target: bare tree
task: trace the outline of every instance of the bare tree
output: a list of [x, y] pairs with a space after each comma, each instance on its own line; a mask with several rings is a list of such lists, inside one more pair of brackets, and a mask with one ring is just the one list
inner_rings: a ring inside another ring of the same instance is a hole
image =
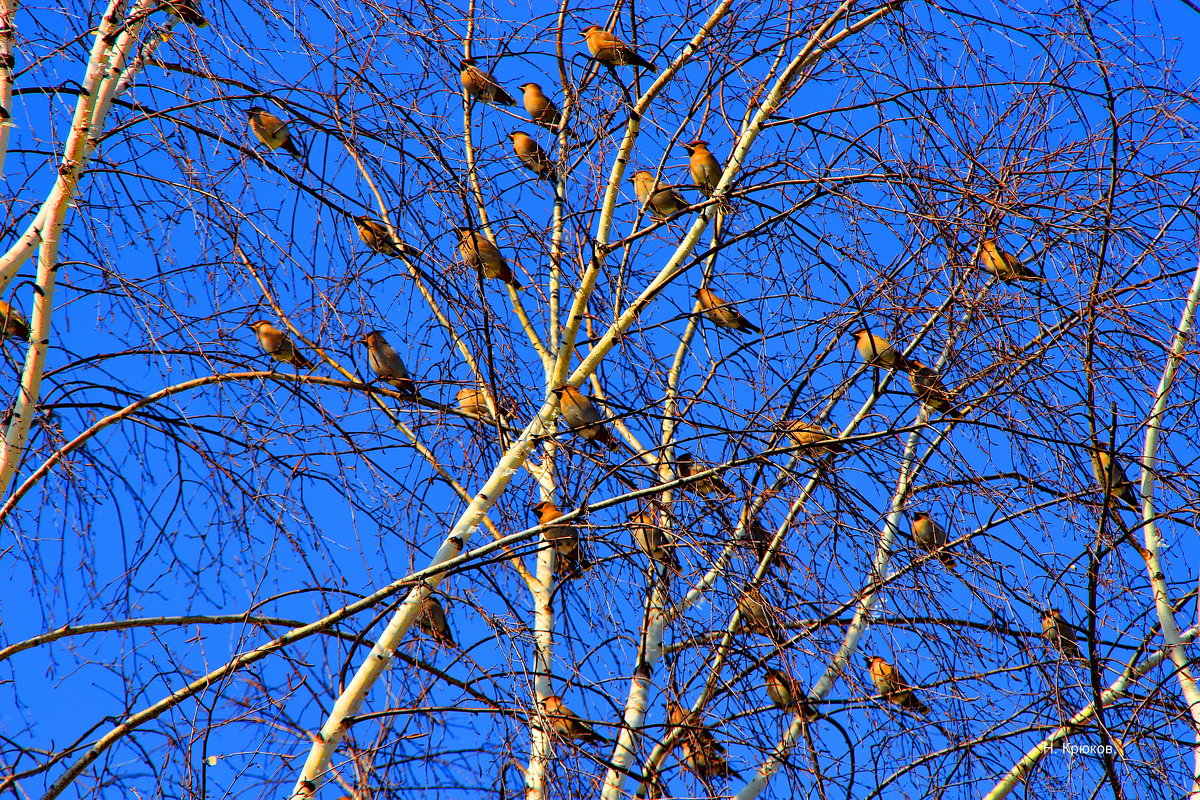
[[110, 0], [49, 16], [0, 2], [0, 148], [8, 182], [3, 316], [11, 401], [0, 464], [10, 595], [5, 607], [4, 790], [16, 796], [313, 797], [855, 797], [1200, 797], [1200, 692], [1195, 684], [1198, 400], [1192, 328], [1200, 293], [1196, 87], [1181, 83], [1175, 35], [1195, 14], [1164, 3], [1154, 24], [1079, 2], [1062, 8], [886, 2], [494, 7], [480, 4], [215, 4], [207, 0]]

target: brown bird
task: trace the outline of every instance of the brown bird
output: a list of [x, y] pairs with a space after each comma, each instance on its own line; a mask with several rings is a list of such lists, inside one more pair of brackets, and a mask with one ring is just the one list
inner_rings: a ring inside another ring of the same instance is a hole
[[[767, 556], [770, 545], [774, 537], [772, 533], [759, 522], [756, 516], [751, 514], [752, 506], [748, 505], [743, 507], [739, 518], [742, 526], [746, 532], [745, 541], [749, 546], [750, 551], [754, 556], [756, 566]], [[785, 559], [780, 550], [777, 549], [768, 566], [773, 566], [784, 572], [788, 572], [791, 568], [789, 562]]]
[[1035, 282], [1046, 282], [1045, 278], [1025, 265], [1019, 260], [1002, 249], [994, 238], [985, 237], [981, 240], [980, 249], [980, 269], [1006, 282], [1030, 281]]
[[1092, 468], [1095, 479], [1104, 493], [1115, 501], [1120, 501], [1134, 511], [1139, 511], [1137, 495], [1134, 486], [1112, 452], [1111, 442], [1093, 440], [1090, 450]]
[[753, 334], [761, 333], [761, 329], [751, 323], [737, 310], [735, 305], [726, 300], [707, 288], [699, 288], [695, 294], [701, 313], [716, 326]]
[[505, 259], [493, 241], [483, 234], [475, 232], [465, 226], [454, 229], [459, 241], [458, 247], [460, 256], [465, 263], [483, 274], [486, 278], [499, 279], [517, 291], [523, 287], [515, 278]]
[[365, 215], [361, 215], [354, 218], [359, 237], [368, 248], [375, 252], [388, 256], [401, 256], [412, 257], [416, 255], [416, 251], [411, 247], [395, 237], [384, 223], [373, 219]]
[[779, 610], [772, 607], [765, 599], [758, 588], [752, 588], [741, 594], [736, 601], [736, 607], [740, 615], [737, 631], [743, 631], [765, 635], [775, 641], [780, 639], [781, 630], [777, 620], [780, 614]]
[[879, 656], [868, 656], [869, 673], [878, 692], [887, 701], [897, 705], [906, 710], [911, 710], [923, 715], [928, 714], [931, 710], [918, 699], [915, 693], [898, 669]]
[[738, 773], [730, 768], [727, 761], [725, 748], [718, 743], [709, 728], [700, 721], [698, 714], [692, 714], [673, 701], [668, 701], [667, 708], [668, 723], [674, 728], [681, 728], [682, 732], [678, 740], [682, 750], [684, 766], [704, 782], [719, 778], [739, 777]]
[[434, 595], [430, 595], [423, 601], [421, 609], [415, 621], [419, 629], [436, 640], [440, 644], [444, 646], [457, 646], [448, 624], [444, 608]]
[[665, 220], [671, 216], [689, 207], [689, 203], [670, 185], [659, 185], [651, 173], [643, 170], [635, 173], [629, 180], [634, 186], [636, 196], [643, 205], [647, 205], [656, 219]]
[[460, 61], [460, 77], [462, 85], [470, 97], [486, 103], [515, 106], [516, 102], [498, 83], [488, 72], [478, 67], [476, 59], [472, 58], [467, 58]]
[[398, 393], [414, 399], [417, 395], [417, 390], [400, 356], [379, 331], [371, 331], [364, 334], [359, 340], [368, 346], [368, 362], [377, 379], [394, 387]]
[[177, 17], [186, 24], [199, 28], [208, 27], [209, 23], [200, 13], [198, 0], [165, 0], [165, 11]]
[[501, 420], [506, 416], [506, 409], [500, 407], [487, 389], [483, 388], [472, 388], [468, 387], [459, 390], [456, 394], [456, 400], [460, 410], [486, 421], [496, 421], [492, 410], [494, 407]]
[[[706, 496], [716, 493], [721, 495], [732, 496], [734, 492], [719, 474], [715, 473], [683, 484], [679, 488]], [[688, 452], [677, 452], [676, 457], [676, 474], [683, 479], [691, 478], [696, 475], [709, 469], [708, 465], [696, 461], [694, 457]]]
[[609, 67], [622, 66], [635, 66], [656, 71], [655, 65], [641, 57], [630, 47], [611, 33], [596, 25], [591, 25], [583, 30], [582, 34], [586, 41], [588, 49], [594, 58]]
[[[565, 575], [575, 571], [579, 564], [580, 548], [580, 539], [576, 526], [569, 524], [550, 526], [543, 533], [543, 538], [553, 546], [558, 556], [555, 573]], [[564, 512], [550, 501], [541, 501], [531, 507], [538, 514], [539, 524], [546, 525], [563, 516]]]
[[556, 735], [568, 740], [580, 740], [588, 742], [598, 743], [603, 741], [602, 737], [597, 734], [591, 726], [584, 721], [574, 712], [565, 705], [561, 698], [556, 695], [548, 695], [539, 701], [543, 712], [553, 731]]
[[27, 341], [30, 335], [29, 324], [26, 318], [21, 312], [6, 301], [0, 301], [0, 314], [3, 318], [3, 327], [0, 338], [13, 338]]
[[767, 694], [773, 703], [783, 711], [797, 714], [808, 721], [817, 717], [798, 682], [789, 674], [780, 669], [774, 668], [767, 668], [765, 674]]
[[543, 91], [540, 85], [531, 81], [518, 87], [523, 93], [523, 105], [533, 122], [552, 131], [558, 132], [562, 125], [562, 119], [560, 111], [550, 98]]
[[303, 156], [293, 140], [286, 124], [283, 120], [259, 106], [255, 106], [248, 109], [250, 130], [260, 142], [272, 150], [281, 148], [297, 159], [303, 160]]
[[918, 512], [913, 515], [911, 530], [914, 542], [922, 549], [931, 554], [936, 554], [937, 559], [947, 568], [953, 570], [956, 565], [954, 558], [944, 550], [948, 540], [947, 532], [925, 512]]
[[909, 361], [886, 339], [874, 335], [864, 329], [850, 333], [855, 337], [857, 350], [865, 364], [891, 370], [908, 369]]
[[937, 412], [956, 418], [962, 418], [962, 413], [957, 409], [954, 394], [947, 389], [936, 372], [931, 368], [919, 361], [909, 360], [908, 373], [911, 386], [916, 397], [931, 412]]
[[291, 364], [298, 369], [311, 369], [314, 365], [297, 351], [288, 335], [281, 330], [265, 320], [259, 320], [246, 325], [254, 330], [260, 346], [264, 353], [270, 356], [277, 361]]
[[816, 458], [842, 452], [845, 444], [841, 441], [837, 431], [825, 428], [816, 423], [797, 419], [790, 419], [782, 422], [781, 426], [793, 444], [798, 445], [804, 448], [798, 455]]
[[711, 196], [725, 169], [708, 148], [708, 142], [701, 140], [696, 140], [691, 142], [682, 144], [689, 154], [689, 163], [690, 173], [694, 184], [707, 196]]
[[627, 523], [630, 527], [631, 535], [635, 543], [654, 563], [666, 566], [676, 572], [681, 571], [674, 544], [667, 532], [658, 522], [654, 513], [647, 509], [640, 509], [628, 516]]
[[607, 447], [611, 452], [620, 449], [620, 442], [603, 424], [601, 414], [587, 397], [574, 387], [565, 384], [551, 391], [558, 400], [561, 414], [568, 425], [575, 433], [585, 439]]
[[554, 183], [559, 179], [555, 163], [536, 141], [523, 131], [513, 131], [510, 135], [515, 154], [523, 165], [542, 179]]
[[1077, 643], [1077, 629], [1065, 620], [1058, 609], [1050, 609], [1040, 615], [1044, 634], [1051, 647], [1064, 657], [1083, 661], [1084, 657]]

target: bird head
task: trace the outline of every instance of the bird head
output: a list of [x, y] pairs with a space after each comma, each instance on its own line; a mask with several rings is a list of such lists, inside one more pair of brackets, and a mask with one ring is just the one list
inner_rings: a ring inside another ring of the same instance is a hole
[[246, 326], [256, 331], [262, 326], [270, 324], [268, 320], [262, 319], [255, 321], [246, 323]]
[[376, 330], [365, 331], [359, 338], [358, 341], [365, 344], [370, 344], [372, 339], [381, 335], [380, 331]]
[[682, 143], [682, 146], [686, 149], [689, 154], [693, 153], [696, 149], [707, 149], [707, 141], [701, 140], [694, 140], [690, 142]]
[[509, 133], [509, 137], [514, 140], [520, 137], [530, 138], [526, 131], [520, 130], [516, 130]]
[[628, 182], [635, 183], [644, 182], [653, 180], [653, 176], [650, 172], [643, 170], [634, 173], [628, 180]]
[[913, 515], [913, 519], [916, 521], [922, 521], [930, 519], [930, 515], [925, 512], [915, 512]]
[[477, 62], [475, 58], [463, 58], [459, 63], [460, 69], [466, 69], [475, 66]]
[[249, 108], [247, 113], [251, 116], [256, 116], [265, 113], [265, 108], [256, 105]]
[[599, 26], [594, 24], [584, 28], [581, 35], [585, 38], [591, 33], [604, 30]]
[[535, 91], [540, 92], [541, 88], [539, 84], [532, 82], [528, 82], [517, 87], [523, 91]]
[[567, 384], [551, 389], [551, 393], [555, 395], [557, 398], [561, 399], [564, 393], [566, 393], [571, 387]]
[[457, 237], [461, 239], [468, 235], [470, 235], [472, 232], [471, 228], [467, 227], [457, 227], [453, 229], [453, 230]]

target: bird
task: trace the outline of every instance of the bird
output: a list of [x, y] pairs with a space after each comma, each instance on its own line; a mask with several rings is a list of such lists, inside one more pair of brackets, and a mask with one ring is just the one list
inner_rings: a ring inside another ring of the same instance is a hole
[[1018, 282], [1022, 281], [1041, 282], [1046, 282], [1045, 278], [1033, 270], [1027, 267], [1019, 260], [1002, 249], [995, 239], [990, 237], [983, 237], [980, 244], [980, 268], [984, 271], [995, 276], [1004, 282]]
[[[576, 526], [568, 524], [550, 526], [543, 533], [544, 539], [553, 545], [558, 556], [555, 574], [567, 574], [573, 572], [579, 564], [580, 548], [580, 539]], [[538, 514], [539, 524], [546, 525], [563, 516], [564, 512], [551, 501], [542, 501], [533, 505], [532, 509]]]
[[285, 122], [277, 116], [259, 106], [252, 106], [248, 112], [250, 129], [257, 139], [264, 145], [273, 150], [281, 148], [296, 158], [302, 160], [303, 156], [294, 141]]
[[208, 27], [209, 23], [200, 13], [198, 0], [166, 0], [165, 5], [167, 12], [177, 17], [186, 24], [199, 28]]
[[416, 251], [410, 246], [396, 238], [384, 223], [373, 219], [365, 215], [361, 215], [354, 218], [359, 237], [370, 250], [388, 256], [400, 256], [411, 257], [416, 255]]
[[359, 340], [368, 346], [368, 362], [377, 379], [392, 386], [400, 394], [410, 398], [417, 398], [417, 390], [400, 356], [379, 331], [368, 331]]
[[1077, 643], [1077, 629], [1065, 620], [1058, 609], [1053, 608], [1041, 613], [1041, 621], [1044, 635], [1051, 647], [1064, 657], [1083, 661], [1084, 657]]
[[651, 70], [657, 71], [656, 65], [640, 56], [630, 47], [610, 32], [596, 25], [590, 25], [581, 32], [593, 58], [611, 68], [617, 66], [634, 66]]
[[0, 333], [0, 338], [13, 338], [28, 341], [30, 333], [29, 324], [23, 313], [5, 301], [0, 301], [0, 313], [4, 320], [3, 329]]
[[683, 762], [686, 768], [705, 782], [715, 778], [739, 777], [738, 773], [729, 767], [724, 747], [719, 744], [710, 730], [700, 720], [698, 714], [690, 713], [675, 701], [669, 700], [667, 704], [667, 723], [673, 728], [682, 730], [678, 740], [684, 755]]
[[816, 458], [842, 452], [844, 448], [844, 444], [840, 439], [838, 432], [824, 427], [816, 423], [797, 419], [789, 419], [782, 422], [782, 427], [791, 441], [795, 444], [805, 448], [797, 454]]
[[486, 388], [473, 388], [467, 387], [459, 390], [456, 394], [456, 400], [460, 410], [486, 421], [494, 421], [493, 407], [501, 417], [505, 415]]
[[602, 737], [597, 734], [593, 728], [567, 707], [560, 697], [556, 695], [548, 695], [539, 701], [543, 712], [555, 734], [569, 740], [581, 740], [586, 742], [599, 743], [603, 741]]
[[879, 694], [887, 701], [908, 710], [924, 715], [930, 712], [930, 708], [920, 701], [897, 667], [893, 666], [880, 656], [868, 656], [867, 660], [871, 678]]
[[725, 169], [710, 151], [707, 142], [702, 140], [696, 140], [682, 144], [689, 154], [689, 169], [694, 184], [707, 196], [711, 196]]
[[938, 560], [947, 568], [953, 570], [956, 565], [955, 559], [943, 549], [947, 545], [948, 537], [946, 531], [925, 512], [916, 512], [913, 516], [913, 521], [911, 527], [912, 536], [915, 543], [928, 553], [935, 554]]
[[270, 356], [275, 360], [284, 363], [289, 363], [298, 369], [311, 369], [314, 365], [297, 351], [289, 336], [266, 320], [259, 320], [246, 325], [254, 330], [259, 344], [264, 353]]
[[493, 241], [484, 234], [475, 232], [466, 226], [454, 229], [459, 240], [458, 248], [460, 256], [467, 265], [472, 267], [488, 278], [499, 279], [517, 291], [523, 288], [514, 276], [506, 260]]
[[558, 181], [558, 173], [555, 163], [536, 141], [523, 131], [515, 131], [509, 134], [515, 153], [522, 164], [541, 179], [554, 183]]
[[419, 629], [436, 640], [440, 644], [447, 646], [457, 646], [448, 624], [444, 608], [435, 596], [429, 594], [422, 603], [421, 609], [416, 619], [416, 623]]
[[545, 95], [540, 85], [533, 82], [528, 82], [518, 87], [523, 93], [523, 105], [533, 122], [552, 131], [557, 132], [562, 126], [562, 119], [561, 112], [549, 97]]
[[908, 369], [909, 361], [886, 339], [873, 335], [866, 329], [850, 332], [855, 337], [857, 350], [862, 359], [866, 364], [891, 370]]
[[[732, 490], [719, 474], [715, 473], [681, 484], [680, 488], [706, 496], [716, 493], [721, 495], [730, 496], [734, 494]], [[697, 462], [689, 452], [679, 452], [676, 456], [676, 474], [683, 479], [687, 479], [707, 470], [709, 466]]]
[[962, 413], [958, 410], [954, 395], [942, 382], [936, 371], [919, 361], [909, 359], [908, 375], [914, 394], [923, 405], [932, 412], [937, 412], [956, 418], [962, 418]]
[[559, 409], [565, 421], [575, 433], [585, 439], [604, 446], [611, 451], [620, 449], [620, 442], [603, 423], [601, 414], [590, 400], [577, 389], [567, 383], [552, 390], [559, 403]]
[[809, 721], [816, 716], [798, 682], [793, 676], [778, 668], [768, 667], [765, 671], [766, 688], [768, 696], [775, 705], [783, 711], [797, 714]]
[[776, 619], [779, 615], [779, 610], [773, 608], [765, 599], [758, 588], [750, 588], [740, 595], [736, 602], [736, 607], [741, 616], [736, 630], [765, 635], [774, 641], [779, 639], [781, 631]]
[[516, 102], [499, 84], [488, 72], [478, 67], [476, 59], [472, 58], [465, 58], [460, 61], [460, 77], [462, 85], [470, 97], [482, 102], [510, 106], [515, 106]]
[[1106, 441], [1093, 440], [1090, 450], [1092, 469], [1096, 480], [1105, 495], [1123, 503], [1134, 511], [1138, 511], [1138, 501], [1133, 482], [1129, 479], [1113, 453], [1111, 443]]
[[668, 185], [658, 185], [656, 180], [650, 172], [643, 170], [635, 173], [629, 180], [634, 186], [636, 196], [641, 203], [648, 206], [656, 219], [665, 220], [671, 216], [689, 207], [687, 201], [680, 195], [676, 189]]
[[655, 514], [646, 508], [629, 514], [627, 521], [634, 542], [654, 563], [666, 566], [677, 573], [681, 570], [672, 540], [665, 529], [657, 521]]
[[[746, 533], [744, 541], [749, 545], [749, 551], [753, 553], [756, 566], [767, 556], [774, 535], [758, 521], [758, 517], [751, 512], [752, 506], [743, 506], [739, 519], [742, 526]], [[775, 566], [781, 571], [786, 573], [792, 568], [783, 555], [780, 548], [776, 550], [767, 566]]]
[[754, 334], [761, 333], [761, 329], [750, 322], [737, 310], [735, 305], [726, 300], [707, 288], [702, 287], [695, 292], [701, 314], [716, 326], [746, 333]]

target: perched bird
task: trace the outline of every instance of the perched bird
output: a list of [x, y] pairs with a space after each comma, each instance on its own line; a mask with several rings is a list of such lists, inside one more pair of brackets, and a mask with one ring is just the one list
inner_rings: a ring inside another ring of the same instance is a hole
[[554, 183], [559, 179], [555, 163], [536, 141], [523, 131], [513, 131], [510, 135], [515, 154], [523, 165], [542, 179]]
[[[568, 524], [550, 526], [542, 533], [545, 540], [553, 545], [558, 556], [555, 574], [567, 574], [573, 572], [579, 564], [580, 548], [580, 539], [576, 526]], [[550, 501], [541, 501], [531, 507], [538, 514], [539, 524], [546, 525], [563, 516], [564, 512]]]
[[476, 66], [477, 62], [473, 57], [460, 60], [460, 77], [462, 85], [470, 97], [486, 103], [515, 106], [516, 102], [498, 83], [490, 73]]
[[0, 338], [13, 338], [27, 341], [30, 335], [29, 324], [26, 318], [21, 312], [6, 301], [0, 301], [0, 314], [3, 318], [3, 329], [0, 333]]
[[918, 699], [915, 693], [898, 669], [879, 656], [869, 656], [867, 660], [871, 678], [879, 694], [887, 701], [897, 705], [906, 710], [911, 710], [923, 715], [928, 714], [930, 709]]
[[789, 674], [778, 668], [767, 668], [765, 672], [766, 686], [767, 693], [772, 702], [783, 711], [797, 714], [808, 720], [814, 719], [816, 715], [807, 701], [804, 693], [796, 679]]
[[1042, 613], [1041, 620], [1044, 635], [1053, 649], [1066, 658], [1083, 660], [1084, 657], [1077, 643], [1077, 629], [1065, 620], [1058, 609], [1050, 609]]
[[250, 130], [260, 142], [272, 150], [281, 148], [298, 159], [303, 160], [303, 156], [297, 147], [284, 121], [275, 115], [258, 106], [248, 109]]
[[419, 629], [436, 640], [440, 644], [446, 646], [457, 646], [448, 624], [444, 608], [434, 595], [430, 595], [423, 601], [421, 609], [415, 621]]
[[199, 28], [208, 27], [209, 22], [199, 13], [199, 0], [165, 0], [165, 8], [167, 12], [177, 17], [186, 24]]
[[569, 740], [577, 739], [588, 742], [598, 743], [604, 741], [593, 729], [574, 712], [565, 705], [561, 698], [556, 695], [548, 695], [539, 701], [543, 712], [553, 731], [556, 735]]
[[666, 703], [666, 714], [668, 725], [673, 728], [684, 728], [689, 730], [697, 724], [696, 714], [690, 712], [679, 703], [672, 699], [668, 699]]
[[480, 272], [486, 277], [503, 281], [515, 290], [520, 290], [522, 286], [515, 278], [505, 259], [493, 241], [483, 234], [475, 232], [466, 227], [455, 228], [459, 243], [458, 247], [460, 256], [466, 264]]
[[993, 275], [1005, 282], [1017, 282], [1021, 281], [1046, 282], [1045, 278], [1025, 265], [1019, 260], [1002, 249], [994, 238], [984, 237], [980, 244], [980, 268], [984, 271]]
[[774, 640], [779, 640], [781, 631], [777, 619], [780, 612], [772, 607], [765, 599], [758, 588], [752, 588], [741, 594], [736, 601], [736, 607], [740, 615], [737, 631], [743, 631], [765, 635]]
[[665, 529], [658, 524], [655, 514], [647, 509], [640, 509], [628, 516], [627, 523], [630, 527], [631, 535], [635, 543], [654, 563], [666, 566], [677, 573], [681, 569], [673, 542]]
[[266, 320], [259, 320], [248, 324], [255, 332], [259, 344], [264, 353], [270, 356], [277, 361], [291, 364], [298, 369], [310, 369], [314, 366], [301, 354], [295, 348], [289, 336]]
[[671, 216], [689, 207], [687, 201], [672, 187], [668, 185], [659, 186], [653, 175], [649, 172], [643, 170], [635, 173], [629, 180], [634, 186], [636, 196], [641, 203], [648, 206], [655, 217], [660, 220], [665, 220]]
[[673, 728], [681, 729], [681, 734], [678, 740], [683, 752], [683, 762], [686, 768], [706, 783], [713, 778], [739, 777], [737, 772], [729, 767], [724, 747], [718, 743], [709, 728], [702, 723], [697, 714], [690, 713], [675, 701], [667, 701], [667, 714], [668, 724]]
[[545, 95], [540, 85], [531, 81], [518, 87], [523, 93], [523, 105], [533, 122], [552, 131], [558, 132], [562, 125], [562, 119], [560, 111], [550, 98]]
[[459, 390], [456, 394], [456, 400], [460, 410], [486, 421], [494, 421], [495, 417], [491, 409], [496, 408], [496, 412], [502, 419], [504, 412], [485, 388], [473, 388], [467, 387]]
[[354, 218], [359, 237], [368, 248], [375, 252], [388, 256], [399, 256], [412, 257], [416, 255], [416, 251], [411, 247], [398, 239], [391, 233], [386, 225], [365, 215], [361, 215]]
[[908, 375], [914, 394], [923, 405], [932, 412], [936, 412], [957, 418], [962, 418], [962, 413], [957, 409], [954, 394], [947, 389], [936, 372], [931, 368], [919, 361], [909, 359]]
[[[743, 507], [739, 517], [741, 525], [746, 532], [745, 540], [754, 556], [756, 566], [768, 555], [770, 545], [774, 537], [772, 533], [759, 522], [756, 516], [751, 513], [752, 506], [748, 505]], [[773, 566], [784, 572], [789, 572], [791, 567], [778, 548], [767, 566]]]
[[368, 362], [373, 372], [379, 380], [394, 387], [398, 393], [414, 399], [417, 395], [417, 390], [400, 356], [379, 331], [371, 331], [364, 334], [360, 339], [368, 348]]
[[1096, 480], [1103, 492], [1115, 501], [1120, 501], [1134, 511], [1139, 510], [1137, 495], [1132, 481], [1130, 481], [1121, 465], [1117, 462], [1113, 453], [1111, 443], [1104, 441], [1093, 440], [1090, 450], [1092, 469]]
[[850, 333], [856, 338], [856, 345], [859, 355], [866, 364], [891, 370], [908, 369], [909, 361], [886, 339], [871, 334], [868, 330], [863, 329]]
[[925, 512], [918, 512], [913, 515], [913, 521], [911, 527], [912, 536], [915, 543], [928, 553], [935, 554], [938, 560], [948, 569], [954, 569], [956, 565], [954, 558], [947, 552], [942, 549], [947, 545], [948, 537], [945, 530]]
[[761, 329], [751, 323], [736, 309], [735, 305], [726, 300], [707, 288], [699, 288], [695, 294], [701, 313], [716, 326], [753, 334], [761, 333]]
[[606, 447], [611, 451], [620, 449], [620, 442], [603, 424], [601, 414], [587, 397], [574, 387], [565, 384], [551, 391], [558, 398], [561, 415], [573, 431], [583, 438]]
[[798, 454], [815, 458], [842, 452], [845, 444], [841, 441], [837, 430], [826, 429], [817, 423], [796, 419], [782, 421], [782, 427], [791, 441], [795, 444], [805, 448]]
[[641, 57], [630, 47], [611, 33], [596, 25], [591, 25], [583, 30], [582, 34], [586, 41], [589, 51], [596, 60], [610, 67], [621, 66], [635, 66], [656, 71], [655, 65]]
[[[706, 496], [715, 493], [732, 497], [733, 491], [718, 473], [710, 475], [682, 484], [680, 488]], [[678, 452], [676, 456], [676, 474], [683, 479], [691, 478], [696, 475], [709, 469], [707, 465], [697, 462], [689, 452]]]
[[682, 144], [689, 154], [689, 163], [690, 173], [694, 184], [707, 196], [711, 196], [725, 169], [708, 148], [708, 142], [701, 140], [696, 140]]

